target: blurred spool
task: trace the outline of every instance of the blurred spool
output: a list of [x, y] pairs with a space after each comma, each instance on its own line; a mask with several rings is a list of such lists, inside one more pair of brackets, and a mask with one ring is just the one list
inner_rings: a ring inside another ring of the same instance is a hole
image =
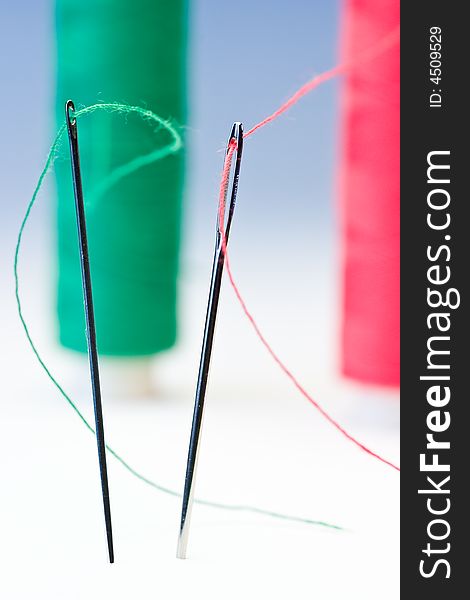
[[[364, 383], [392, 386], [399, 386], [399, 124], [399, 48], [395, 46], [377, 58], [353, 68], [346, 76], [342, 96], [342, 110], [343, 132], [340, 183], [343, 249], [344, 256], [343, 275], [342, 369], [344, 375]], [[345, 17], [343, 41], [343, 61], [346, 62], [374, 44], [399, 25], [399, 0], [345, 0]]]
[[103, 356], [100, 360], [100, 373], [103, 394], [116, 397], [145, 396], [151, 396], [154, 391], [152, 376], [152, 361], [150, 357], [127, 357], [123, 358]]
[[[124, 357], [148, 356], [173, 346], [176, 336], [176, 290], [184, 161], [181, 153], [145, 167], [120, 181], [96, 201], [87, 202], [96, 186], [115, 168], [168, 142], [164, 132], [159, 133], [138, 117], [129, 117], [127, 123], [113, 114], [94, 114], [80, 122], [80, 141], [96, 320], [98, 348], [101, 355]], [[120, 101], [145, 107], [181, 123], [185, 121], [187, 0], [166, 1], [158, 0], [57, 0], [57, 50], [58, 56], [57, 121], [63, 123], [65, 99], [72, 98], [78, 107], [98, 102]], [[57, 161], [56, 166], [58, 198], [58, 309], [60, 342], [66, 347], [82, 352], [86, 351], [84, 315], [72, 186], [68, 161]], [[145, 388], [150, 374], [148, 361], [144, 361], [136, 368]], [[131, 382], [134, 376], [118, 360], [115, 372], [126, 373]]]

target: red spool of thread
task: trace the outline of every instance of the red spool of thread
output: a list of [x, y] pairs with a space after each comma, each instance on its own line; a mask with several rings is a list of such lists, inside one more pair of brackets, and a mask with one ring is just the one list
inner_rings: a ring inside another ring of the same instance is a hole
[[[395, 45], [373, 60], [356, 65], [346, 74], [342, 96], [342, 152], [340, 170], [340, 184], [343, 254], [343, 275], [342, 370], [344, 375], [364, 383], [392, 386], [399, 386], [399, 106], [399, 46]], [[342, 62], [346, 63], [377, 42], [399, 25], [399, 0], [345, 0], [345, 16], [343, 36]]]

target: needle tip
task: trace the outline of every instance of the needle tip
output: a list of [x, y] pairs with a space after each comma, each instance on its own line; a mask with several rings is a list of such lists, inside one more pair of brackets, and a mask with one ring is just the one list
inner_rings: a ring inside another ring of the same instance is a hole
[[187, 551], [188, 531], [188, 527], [189, 523], [187, 522], [185, 517], [185, 522], [179, 533], [178, 540], [176, 556], [179, 559], [187, 559]]

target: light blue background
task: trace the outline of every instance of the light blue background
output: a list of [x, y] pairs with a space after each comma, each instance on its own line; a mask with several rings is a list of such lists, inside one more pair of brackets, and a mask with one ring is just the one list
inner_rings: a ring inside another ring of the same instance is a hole
[[[189, 60], [190, 100], [188, 151], [189, 158], [186, 198], [187, 236], [205, 234], [204, 224], [210, 218], [212, 231], [214, 202], [221, 163], [220, 149], [224, 146], [232, 121], [241, 119], [247, 128], [270, 113], [305, 81], [334, 64], [337, 60], [338, 2], [327, 0], [287, 2], [240, 0], [236, 4], [214, 0], [195, 0], [191, 5]], [[290, 231], [295, 237], [313, 232], [323, 236], [331, 224], [337, 113], [336, 82], [332, 82], [313, 93], [278, 121], [255, 135], [246, 145], [240, 192], [250, 195], [250, 203], [245, 203], [241, 194], [236, 219], [239, 239], [257, 234], [261, 226], [269, 230], [271, 239], [279, 228]], [[13, 236], [44, 159], [54, 132], [53, 111], [55, 64], [53, 3], [49, 0], [3, 1], [0, 5], [0, 72], [1, 76], [0, 149], [2, 216], [2, 249], [10, 253]], [[52, 203], [50, 197], [42, 197], [29, 235], [49, 219]]]

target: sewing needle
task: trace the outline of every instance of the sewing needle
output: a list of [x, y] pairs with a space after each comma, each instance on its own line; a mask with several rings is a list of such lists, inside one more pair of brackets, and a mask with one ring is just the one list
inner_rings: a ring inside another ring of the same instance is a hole
[[216, 241], [209, 294], [201, 355], [196, 390], [194, 409], [188, 455], [177, 551], [177, 557], [182, 559], [186, 557], [192, 506], [194, 499], [194, 490], [204, 406], [217, 313], [225, 257], [224, 252], [224, 234], [227, 245], [236, 199], [243, 144], [243, 128], [241, 123], [235, 122], [232, 128], [227, 147], [226, 153], [227, 155], [234, 139], [236, 143], [236, 151], [235, 165], [229, 205], [224, 232], [221, 229], [218, 212], [216, 230]]
[[83, 292], [86, 321], [86, 331], [95, 418], [95, 424], [104, 512], [109, 559], [110, 563], [114, 562], [113, 542], [110, 503], [108, 483], [106, 455], [100, 385], [92, 291], [91, 275], [90, 270], [85, 213], [79, 156], [77, 123], [74, 114], [75, 108], [72, 101], [68, 100], [65, 105], [66, 121], [69, 140], [77, 222], [79, 242]]

